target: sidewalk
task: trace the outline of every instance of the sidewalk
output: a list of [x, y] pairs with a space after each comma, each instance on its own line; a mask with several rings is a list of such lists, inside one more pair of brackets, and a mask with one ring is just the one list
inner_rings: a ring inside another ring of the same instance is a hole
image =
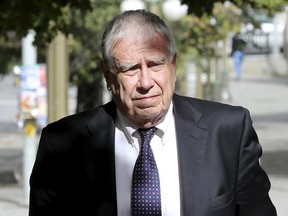
[[16, 185], [11, 185], [9, 186], [0, 186], [0, 215], [3, 216], [27, 216], [28, 214], [28, 209], [27, 205], [24, 204], [24, 198], [23, 192], [21, 187]]
[[[223, 102], [236, 105], [240, 105], [249, 109], [261, 144], [263, 148], [263, 155], [261, 162], [270, 177], [272, 188], [270, 194], [278, 212], [278, 216], [287, 216], [288, 208], [287, 202], [288, 198], [288, 107], [288, 102], [287, 98], [288, 92], [288, 86], [286, 76], [286, 62], [279, 56], [273, 56], [268, 59], [264, 56], [246, 56], [243, 67], [243, 79], [236, 82], [232, 67], [230, 68], [229, 79], [229, 90], [231, 99]], [[17, 180], [17, 173], [21, 171], [21, 165], [22, 137], [21, 132], [17, 131], [16, 123], [8, 115], [0, 117], [0, 169], [8, 169], [7, 166], [15, 171], [15, 177]], [[24, 194], [22, 186], [16, 183], [11, 184], [4, 184], [0, 185], [0, 216], [26, 216], [28, 213], [28, 207], [24, 205]], [[12, 108], [16, 103], [14, 97], [15, 91], [3, 92], [1, 80], [0, 82], [0, 111], [6, 114], [10, 109], [12, 117], [14, 110], [10, 108], [4, 107], [4, 104], [10, 103]], [[10, 162], [4, 168], [4, 161]], [[11, 98], [4, 98], [10, 94]], [[3, 128], [5, 125], [10, 127]], [[0, 170], [0, 176], [2, 171]]]

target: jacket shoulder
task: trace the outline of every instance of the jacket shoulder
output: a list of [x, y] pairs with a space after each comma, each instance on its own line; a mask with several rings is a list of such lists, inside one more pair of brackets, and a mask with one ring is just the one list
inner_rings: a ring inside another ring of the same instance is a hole
[[177, 95], [175, 95], [173, 99], [176, 109], [178, 109], [178, 113], [183, 113], [195, 112], [195, 110], [201, 114], [202, 118], [209, 118], [214, 119], [223, 118], [231, 116], [241, 116], [250, 115], [248, 110], [245, 108], [241, 106], [237, 106], [218, 102], [205, 100], [201, 99], [183, 96]]
[[81, 133], [87, 133], [87, 125], [92, 124], [90, 123], [94, 121], [94, 122], [99, 124], [103, 124], [103, 122], [114, 119], [116, 114], [116, 109], [113, 102], [110, 102], [110, 103], [103, 105], [78, 113], [70, 115], [69, 115], [49, 124], [45, 127], [45, 130], [49, 130], [51, 132], [55, 132], [60, 133], [66, 131]]

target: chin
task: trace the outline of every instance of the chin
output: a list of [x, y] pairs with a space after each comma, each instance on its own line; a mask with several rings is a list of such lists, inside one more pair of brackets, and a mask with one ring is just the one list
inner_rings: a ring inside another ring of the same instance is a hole
[[138, 112], [136, 114], [137, 117], [143, 119], [143, 120], [152, 121], [157, 121], [157, 119], [161, 118], [162, 115], [163, 117], [163, 111], [150, 111], [152, 110], [148, 111]]

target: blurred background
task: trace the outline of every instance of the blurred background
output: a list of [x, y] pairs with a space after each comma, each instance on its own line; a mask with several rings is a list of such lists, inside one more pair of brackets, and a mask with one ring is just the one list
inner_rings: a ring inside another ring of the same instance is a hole
[[[101, 56], [101, 39], [106, 23], [121, 11], [144, 8], [157, 14], [167, 22], [173, 33], [178, 52], [177, 93], [184, 95], [236, 105], [243, 106], [249, 109], [256, 130], [263, 149], [261, 164], [270, 177], [272, 188], [270, 194], [280, 216], [285, 216], [288, 212], [288, 78], [288, 39], [287, 30], [288, 0], [232, 0], [228, 1], [222, 0], [96, 0], [40, 0], [36, 1], [0, 0], [0, 177], [0, 216], [18, 216], [27, 215], [29, 202], [29, 178], [36, 154], [38, 141], [41, 130], [47, 124], [65, 116], [97, 106], [110, 100], [110, 94], [106, 91], [99, 63]], [[237, 45], [235, 35], [241, 39], [241, 46]], [[234, 53], [241, 53], [240, 57]]]

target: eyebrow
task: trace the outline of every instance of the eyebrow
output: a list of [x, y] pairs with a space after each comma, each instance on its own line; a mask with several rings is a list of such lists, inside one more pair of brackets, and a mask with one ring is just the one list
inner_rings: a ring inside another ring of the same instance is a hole
[[138, 65], [141, 65], [138, 63], [117, 63], [119, 64], [115, 63], [116, 68], [120, 70], [121, 71], [126, 71]]
[[[133, 63], [126, 63], [124, 62], [120, 63], [119, 59], [113, 58], [113, 66], [118, 70], [122, 71], [126, 71], [138, 65], [142, 65], [141, 64], [137, 62]], [[148, 64], [152, 62], [154, 63], [161, 64], [165, 63], [166, 59], [162, 57], [155, 57], [151, 58], [146, 60], [146, 61]]]
[[159, 57], [155, 57], [155, 58], [148, 59], [148, 62], [152, 62], [162, 64], [160, 63], [164, 63], [166, 60], [166, 58]]

